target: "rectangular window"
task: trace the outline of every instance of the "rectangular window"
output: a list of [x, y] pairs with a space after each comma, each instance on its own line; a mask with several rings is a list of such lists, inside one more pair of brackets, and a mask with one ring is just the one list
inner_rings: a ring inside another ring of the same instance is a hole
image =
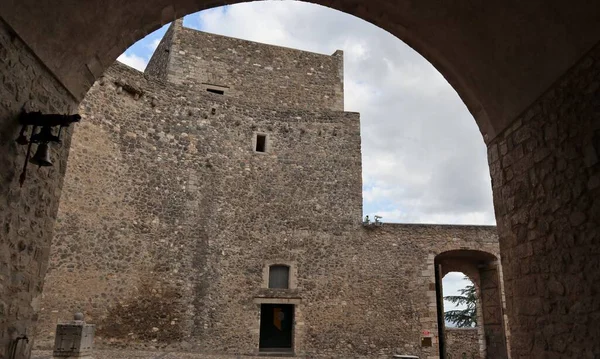
[[256, 143], [256, 149], [255, 147], [256, 152], [266, 152], [266, 138], [267, 136], [263, 134], [257, 134]]
[[285, 265], [273, 265], [269, 267], [269, 288], [288, 289], [289, 287], [289, 267]]
[[213, 88], [208, 88], [205, 90], [211, 93], [222, 95], [224, 94], [224, 90], [212, 89]]

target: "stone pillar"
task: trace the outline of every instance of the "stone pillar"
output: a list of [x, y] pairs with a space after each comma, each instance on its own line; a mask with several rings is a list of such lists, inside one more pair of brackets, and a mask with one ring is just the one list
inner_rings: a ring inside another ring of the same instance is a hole
[[504, 328], [500, 278], [499, 279], [498, 267], [495, 263], [484, 267], [479, 270], [480, 278], [480, 282], [481, 304], [483, 321], [481, 324], [484, 328], [486, 348], [486, 358], [504, 359], [508, 357]]
[[544, 94], [506, 130], [488, 144], [488, 152], [501, 254], [510, 331], [512, 358], [591, 358], [600, 356], [600, 260], [600, 86], [600, 45], [598, 45]]
[[21, 40], [15, 32], [0, 19], [0, 210], [0, 358], [26, 359], [30, 357], [35, 322], [38, 314], [44, 277], [48, 262], [53, 228], [56, 217], [69, 148], [72, 126], [67, 131], [63, 131], [63, 146], [53, 146], [51, 153], [53, 166], [39, 169], [29, 164], [26, 181], [21, 187], [18, 181], [25, 161], [26, 146], [19, 145], [15, 142], [20, 130], [18, 116], [23, 110], [47, 113], [70, 114], [76, 107], [76, 102]]
[[84, 358], [91, 359], [91, 352], [93, 348], [93, 344], [95, 331], [95, 325], [91, 324], [86, 324], [82, 313], [76, 313], [73, 321], [57, 325], [55, 343], [53, 354], [53, 358], [57, 359], [74, 358]]

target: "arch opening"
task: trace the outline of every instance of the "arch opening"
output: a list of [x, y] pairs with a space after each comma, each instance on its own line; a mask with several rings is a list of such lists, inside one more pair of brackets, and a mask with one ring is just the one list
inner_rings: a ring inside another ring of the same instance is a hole
[[[139, 74], [123, 66], [116, 66], [116, 70], [99, 81], [98, 85], [92, 89], [91, 97], [96, 96], [105, 96], [103, 103], [117, 104], [125, 102], [134, 107], [136, 111], [145, 106], [149, 108], [151, 113], [162, 113], [167, 112], [172, 113], [174, 123], [184, 123], [188, 121], [196, 121], [200, 124], [199, 129], [204, 130], [208, 123], [215, 126], [224, 126], [219, 131], [224, 131], [226, 126], [231, 126], [231, 128], [241, 128], [243, 121], [226, 121], [228, 112], [226, 101], [236, 95], [236, 91], [239, 91], [239, 87], [231, 86], [218, 75], [215, 70], [212, 74], [206, 74], [206, 78], [201, 79], [202, 85], [219, 86], [219, 88], [227, 88], [227, 91], [221, 96], [215, 96], [209, 97], [211, 103], [205, 107], [204, 101], [196, 100], [191, 96], [188, 103], [180, 102], [170, 108], [161, 103], [162, 96], [154, 96], [157, 98], [152, 98], [150, 90], [143, 95], [135, 91], [136, 87], [132, 85], [137, 81], [142, 82], [143, 80]], [[165, 120], [158, 115], [152, 114], [152, 116], [156, 116], [156, 120], [148, 119], [149, 115], [138, 119], [134, 117], [127, 118], [127, 125], [121, 125], [116, 123], [120, 118], [119, 113], [109, 106], [101, 109], [98, 108], [99, 104], [92, 100], [83, 107], [87, 110], [88, 104], [90, 109], [90, 113], [102, 113], [102, 116], [96, 116], [95, 121], [89, 121], [81, 126], [81, 130], [87, 126], [86, 130], [89, 136], [96, 131], [105, 131], [107, 134], [106, 138], [110, 137], [115, 143], [103, 144], [107, 145], [102, 155], [122, 153], [122, 157], [135, 158], [135, 163], [127, 163], [123, 168], [119, 168], [116, 172], [121, 173], [126, 173], [128, 168], [137, 168], [145, 160], [144, 155], [149, 153], [148, 148], [144, 147], [146, 141], [159, 140], [157, 141], [172, 144], [174, 147], [195, 150], [192, 154], [186, 152], [184, 155], [195, 160], [191, 160], [187, 159], [181, 163], [188, 163], [192, 166], [196, 166], [200, 163], [198, 172], [214, 171], [218, 166], [213, 167], [209, 159], [204, 163], [201, 161], [193, 162], [199, 158], [203, 159], [202, 157], [203, 151], [207, 151], [206, 143], [214, 144], [224, 142], [211, 139], [197, 143], [188, 143], [191, 136], [200, 136], [202, 132], [189, 131], [185, 131], [186, 136], [173, 136], [176, 138], [169, 138], [166, 126], [159, 124]], [[161, 189], [167, 188], [171, 185], [168, 180], [172, 178], [168, 173], [163, 172], [168, 166], [162, 160], [163, 156], [168, 156], [162, 153], [159, 153], [151, 159], [161, 162], [160, 166], [152, 162], [148, 167], [159, 173], [163, 173], [158, 179], [154, 180], [155, 186], [142, 193], [128, 194], [126, 196], [136, 196], [141, 197], [141, 201], [145, 201], [148, 197], [159, 202], [164, 201], [165, 206], [170, 205], [168, 200], [162, 198], [164, 192]], [[264, 126], [264, 128], [259, 130], [265, 130], [265, 134], [273, 135], [273, 145], [277, 152], [281, 153], [281, 144], [285, 144], [285, 135], [277, 134], [273, 129], [273, 124], [265, 125], [260, 123], [255, 126]], [[262, 199], [255, 202], [256, 215], [260, 218], [271, 213], [276, 213], [276, 211], [270, 211], [264, 208], [269, 202]], [[202, 181], [192, 175], [189, 180], [183, 176], [177, 176], [183, 187], [190, 188], [197, 187]], [[181, 80], [179, 85], [186, 86], [199, 79], [193, 79], [185, 78], [188, 74], [194, 75], [192, 66], [183, 67], [185, 70], [177, 80]], [[157, 210], [153, 208], [150, 212], [156, 217], [152, 222], [156, 226], [164, 225], [161, 210]], [[179, 51], [185, 52], [185, 49], [177, 49], [177, 52], [165, 51], [170, 49], [161, 48], [160, 44], [156, 51], [160, 54], [167, 54], [170, 56], [183, 55]], [[139, 120], [143, 122], [149, 128], [140, 128], [132, 122]], [[348, 212], [355, 213], [354, 208], [350, 208], [346, 206], [343, 211], [349, 218]], [[264, 193], [267, 199], [270, 189], [265, 189], [262, 191], [255, 191], [253, 192]], [[118, 189], [111, 189], [110, 193], [117, 195], [122, 195]], [[272, 71], [275, 69], [266, 69], [264, 64], [256, 62], [260, 67], [266, 71]], [[120, 135], [120, 128], [127, 128], [127, 133], [123, 136]], [[292, 285], [289, 292], [284, 294], [294, 295], [295, 286]], [[242, 52], [234, 46], [230, 46], [226, 49], [219, 49], [227, 52], [230, 48]], [[313, 135], [323, 137], [320, 131], [313, 131]], [[352, 122], [353, 118], [349, 117], [344, 120], [346, 122]], [[160, 70], [152, 74], [160, 77]], [[152, 72], [152, 68], [156, 69], [153, 63], [148, 71]], [[335, 58], [337, 52], [327, 56]], [[341, 136], [331, 133], [331, 138]], [[359, 188], [353, 187], [356, 193], [360, 192]], [[196, 58], [202, 58], [205, 56], [189, 56]], [[248, 141], [251, 136], [244, 139], [244, 143]], [[154, 195], [149, 195], [155, 191], [160, 191]], [[89, 166], [90, 161], [85, 161], [89, 164], [84, 164], [83, 166]], [[346, 151], [343, 155], [347, 156], [350, 154]], [[239, 183], [235, 187], [243, 188]], [[244, 194], [240, 194], [237, 198], [242, 198]], [[306, 221], [300, 224], [306, 227]], [[264, 116], [250, 116], [252, 117], [259, 118]], [[244, 118], [244, 120], [252, 121], [252, 119]], [[177, 161], [167, 161], [174, 164]], [[352, 206], [357, 204], [352, 200]], [[173, 27], [183, 24], [177, 23]], [[264, 100], [266, 96], [264, 96], [259, 99]], [[106, 171], [106, 173], [113, 173], [113, 171]], [[135, 190], [125, 192], [134, 193]], [[177, 207], [176, 211], [183, 211]], [[236, 136], [240, 135], [241, 132], [237, 132]], [[253, 61], [250, 66], [255, 66]], [[310, 215], [316, 217], [313, 212]], [[226, 138], [227, 142], [232, 139]], [[308, 137], [305, 132], [303, 136]], [[449, 137], [447, 132], [445, 138]], [[195, 173], [196, 177], [201, 175]], [[182, 167], [178, 170], [185, 170]], [[356, 146], [351, 149], [356, 150]], [[231, 156], [230, 152], [226, 156]], [[118, 164], [113, 161], [113, 165]], [[272, 295], [268, 293], [262, 295]], [[100, 325], [98, 329], [103, 329]], [[167, 123], [171, 125], [168, 119]], [[234, 200], [233, 203], [239, 203]], [[78, 143], [85, 146], [86, 144]], [[236, 137], [236, 141], [240, 139]], [[251, 148], [255, 148], [254, 144]], [[240, 151], [232, 151], [238, 153]], [[108, 176], [104, 177], [108, 180]], [[102, 185], [106, 185], [106, 181]], [[431, 349], [433, 353], [435, 349]], [[299, 132], [303, 133], [301, 129]]]
[[[436, 274], [436, 291], [437, 295], [439, 344], [440, 355], [445, 358], [508, 358], [506, 327], [504, 315], [504, 298], [500, 265], [495, 255], [478, 250], [451, 250], [440, 254], [435, 257]], [[471, 284], [462, 284], [462, 288], [453, 292], [459, 295], [447, 296], [444, 291], [444, 284], [456, 287], [456, 281], [465, 280]], [[445, 306], [455, 304], [453, 301], [463, 305], [448, 311]], [[457, 321], [459, 328], [454, 328], [448, 323], [448, 319]]]
[[[590, 56], [583, 57], [597, 41], [597, 4], [593, 2], [568, 3], [556, 1], [551, 6], [539, 7], [534, 3], [514, 4], [510, 11], [491, 3], [485, 10], [457, 7], [469, 19], [478, 14], [475, 21], [464, 20], [448, 9], [424, 2], [422, 7], [436, 9], [441, 17], [456, 26], [444, 27], [426, 21], [437, 16], [419, 16], [420, 8], [403, 7], [411, 12], [405, 21], [389, 21], [404, 24], [431, 45], [433, 49], [446, 54], [459, 53], [464, 55], [463, 61], [447, 56], [478, 95], [497, 127], [503, 129], [531, 106], [532, 111], [522, 118], [525, 132], [534, 133], [548, 124], [571, 130], [572, 143], [567, 146], [558, 144], [552, 139], [542, 148], [554, 156], [565, 159], [577, 170], [587, 168], [582, 162], [580, 143], [588, 143], [595, 98], [570, 83], [589, 83], [597, 80], [595, 74], [583, 81], [586, 71], [566, 71], [580, 59], [585, 59], [582, 67], [589, 68], [597, 57], [597, 50]], [[96, 53], [118, 55], [125, 47], [118, 44], [130, 44], [142, 35], [130, 36], [121, 32], [129, 14], [138, 22], [129, 28], [142, 28], [160, 18], [174, 18], [181, 9], [208, 5], [200, 2], [171, 5], [167, 2], [123, 2], [116, 12], [95, 8], [85, 9], [89, 2], [44, 8], [38, 1], [8, 1], [0, 3], [4, 26], [8, 26], [11, 39], [22, 39], [22, 53], [28, 57], [22, 66], [31, 69], [42, 68], [42, 72], [66, 87], [77, 97], [82, 95], [97, 76], [112, 62]], [[558, 228], [554, 223], [567, 218], [572, 226], [560, 227], [558, 237], [573, 238], [573, 234], [588, 238], [579, 225], [586, 222], [594, 224], [596, 206], [588, 206], [595, 198], [585, 189], [595, 170], [578, 171], [575, 188], [584, 188], [577, 193], [586, 205], [582, 210], [571, 204], [562, 204], [559, 213], [549, 199], [541, 198], [531, 219], [522, 217], [518, 232], [510, 223], [514, 214], [514, 204], [505, 206], [506, 197], [497, 196], [498, 214], [503, 217], [502, 236], [506, 242], [503, 248], [506, 260], [511, 266], [507, 271], [509, 280], [516, 281], [526, 269], [520, 268], [521, 248], [517, 248], [514, 238], [523, 235], [534, 242], [522, 251], [544, 265], [555, 265], [554, 256], [566, 250], [573, 251], [572, 243], [553, 245], [548, 254], [526, 253], [554, 236], [547, 236], [548, 228]], [[532, 299], [552, 298], [549, 305], [576, 305], [576, 295], [564, 287], [571, 281], [566, 268], [559, 266], [552, 286], [529, 291], [530, 286], [515, 287], [512, 315], [521, 319], [520, 308]], [[23, 94], [45, 109], [65, 109], [75, 102], [58, 90], [53, 92], [44, 90], [57, 85], [52, 84], [34, 89], [27, 87], [12, 94], [16, 99], [5, 107], [7, 130], [1, 134], [12, 138], [14, 117], [22, 107], [21, 98]], [[41, 220], [37, 219], [31, 228], [51, 228], [54, 217], [53, 207], [57, 203], [52, 198], [60, 188], [61, 174], [55, 174], [50, 178], [40, 178], [42, 193], [53, 193]], [[490, 147], [490, 162], [495, 171], [497, 193], [512, 185], [504, 182], [503, 171], [498, 155], [504, 140], [510, 142], [521, 134], [508, 134]], [[524, 338], [516, 352], [526, 356], [533, 350], [550, 350], [546, 348], [533, 349], [528, 345], [539, 327], [519, 319], [516, 332]], [[16, 290], [26, 294], [16, 303], [26, 309], [36, 296], [19, 287], [41, 287], [42, 281], [33, 274], [26, 273], [27, 280], [17, 284]], [[546, 164], [521, 163], [514, 175], [517, 180], [533, 173], [548, 173]], [[530, 211], [534, 200], [526, 197], [523, 192], [535, 193], [534, 184], [519, 188], [517, 210]], [[581, 355], [588, 348], [585, 338], [578, 338], [572, 334], [564, 334], [559, 338], [575, 343], [568, 350]], [[565, 103], [564, 92], [568, 95], [565, 102], [578, 105], [573, 110], [579, 123], [561, 117], [557, 104]], [[569, 81], [558, 94], [550, 93], [539, 101], [535, 100], [563, 74]], [[23, 228], [19, 234], [34, 242], [49, 243], [48, 237]], [[8, 146], [3, 148], [7, 164], [20, 162], [21, 155]], [[3, 197], [14, 202], [12, 174], [8, 172]], [[551, 312], [543, 317], [548, 326], [569, 321]], [[527, 281], [543, 283], [550, 281], [547, 277], [527, 272]], [[10, 219], [12, 231], [7, 233], [12, 246], [19, 242], [14, 225], [17, 221]], [[582, 241], [577, 249], [582, 253], [593, 253], [593, 246]], [[598, 273], [591, 270], [582, 282], [591, 286]], [[39, 205], [35, 199], [22, 199], [27, 211]], [[33, 315], [27, 314], [17, 330], [27, 329]], [[592, 327], [586, 312], [582, 311], [577, 321]], [[89, 42], [89, 46], [69, 38], [69, 33]], [[542, 100], [551, 107], [537, 113], [533, 105], [542, 108]], [[33, 261], [40, 268], [45, 268], [45, 258], [37, 259]], [[437, 46], [436, 34], [445, 34], [439, 38], [449, 46]], [[19, 209], [14, 218], [33, 216]], [[525, 226], [540, 223], [540, 231]], [[571, 186], [558, 192], [571, 195]], [[39, 248], [41, 253], [48, 252], [43, 243]], [[31, 81], [18, 79], [19, 86]], [[551, 207], [556, 219], [547, 214]], [[393, 12], [384, 12], [385, 16], [394, 17]], [[425, 28], [435, 29], [434, 34], [428, 33]], [[140, 13], [132, 10], [144, 8], [148, 8]], [[522, 25], [524, 19], [535, 19]], [[556, 167], [551, 164], [551, 177]], [[54, 21], [59, 18], [74, 21]], [[104, 35], [110, 41], [102, 42]], [[20, 65], [18, 60], [10, 63]], [[67, 47], [73, 47], [72, 54]]]
[[475, 284], [470, 277], [464, 273], [457, 271], [453, 271], [446, 274], [442, 279], [442, 287], [444, 330], [443, 345], [445, 350], [446, 358], [451, 359], [466, 358], [473, 359], [481, 358], [484, 341], [482, 337], [483, 331], [481, 327], [481, 305], [480, 290]]

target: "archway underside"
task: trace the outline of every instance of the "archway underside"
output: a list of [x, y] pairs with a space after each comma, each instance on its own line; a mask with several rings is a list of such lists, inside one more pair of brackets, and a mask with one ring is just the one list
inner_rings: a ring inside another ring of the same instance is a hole
[[[318, 0], [313, 2], [351, 14], [373, 23], [402, 39], [424, 56], [443, 74], [457, 91], [476, 119], [487, 143], [505, 128], [563, 73], [587, 52], [598, 40], [600, 26], [596, 2], [581, 0], [574, 3], [557, 0], [524, 2], [515, 0], [505, 1], [456, 3], [431, 0], [415, 2], [407, 0], [396, 1], [386, 0], [360, 1]], [[74, 96], [80, 101], [94, 81], [128, 46], [160, 26], [186, 14], [204, 9], [244, 1], [236, 0], [133, 0], [125, 2], [114, 0], [99, 2], [87, 1], [52, 3], [40, 3], [34, 0], [3, 0], [0, 4], [0, 15]]]

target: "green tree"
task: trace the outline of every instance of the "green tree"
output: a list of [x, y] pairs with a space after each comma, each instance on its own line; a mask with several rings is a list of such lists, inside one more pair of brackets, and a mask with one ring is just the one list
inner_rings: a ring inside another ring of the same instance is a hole
[[[459, 290], [459, 295], [455, 296], [445, 296], [444, 299], [456, 305], [466, 305], [465, 309], [452, 310], [444, 312], [444, 317], [445, 321], [455, 324], [458, 328], [473, 327], [477, 325], [477, 315], [476, 308], [477, 296], [475, 287], [473, 283], [472, 283], [464, 288]], [[465, 275], [464, 279], [469, 280]]]

